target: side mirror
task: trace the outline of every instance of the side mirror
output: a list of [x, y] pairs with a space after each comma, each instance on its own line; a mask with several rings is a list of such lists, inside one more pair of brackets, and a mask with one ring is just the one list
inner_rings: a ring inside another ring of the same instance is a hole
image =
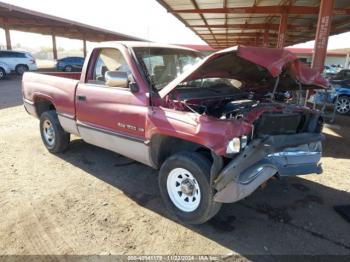
[[105, 81], [107, 86], [111, 87], [115, 87], [128, 88], [129, 82], [128, 75], [126, 72], [118, 71], [107, 71], [105, 74]]
[[137, 93], [139, 90], [139, 88], [136, 82], [130, 82], [129, 85], [130, 91], [133, 93]]

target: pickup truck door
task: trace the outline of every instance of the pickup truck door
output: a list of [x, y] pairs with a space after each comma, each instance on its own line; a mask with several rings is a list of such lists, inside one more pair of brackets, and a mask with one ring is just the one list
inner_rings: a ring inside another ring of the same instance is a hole
[[76, 113], [78, 130], [81, 137], [87, 142], [113, 151], [146, 164], [150, 166], [149, 150], [145, 140], [145, 126], [148, 109], [148, 100], [145, 94], [137, 93], [132, 93], [129, 88], [121, 87], [110, 87], [106, 85], [104, 77], [106, 71], [120, 71], [127, 72], [130, 78], [132, 78], [130, 68], [119, 49], [109, 48], [103, 48], [93, 52], [97, 52], [95, 61], [92, 63], [91, 76], [87, 76], [86, 82], [78, 85], [76, 93]]

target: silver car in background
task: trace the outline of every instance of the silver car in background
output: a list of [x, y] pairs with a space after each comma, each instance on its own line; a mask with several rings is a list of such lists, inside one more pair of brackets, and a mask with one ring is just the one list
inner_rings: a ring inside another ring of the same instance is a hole
[[24, 72], [31, 71], [36, 71], [37, 69], [36, 61], [34, 57], [29, 53], [28, 52], [16, 51], [4, 50], [0, 50], [0, 62], [7, 64], [11, 71], [15, 71], [18, 75], [22, 75]]

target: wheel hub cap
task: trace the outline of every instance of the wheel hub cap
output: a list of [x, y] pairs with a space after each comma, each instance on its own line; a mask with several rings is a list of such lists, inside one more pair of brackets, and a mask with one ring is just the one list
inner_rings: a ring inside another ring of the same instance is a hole
[[337, 103], [336, 107], [338, 112], [341, 113], [348, 113], [346, 112], [350, 111], [350, 101], [347, 99], [341, 98]]
[[50, 121], [46, 120], [45, 121], [43, 125], [43, 132], [45, 140], [47, 143], [48, 144], [51, 146], [54, 144], [55, 140], [55, 133], [52, 125]]
[[181, 192], [190, 196], [193, 194], [195, 188], [194, 181], [187, 178], [188, 179], [184, 179], [181, 183]]
[[176, 168], [171, 170], [168, 176], [167, 181], [167, 191], [170, 198], [172, 202], [176, 207], [182, 211], [187, 212], [191, 212], [197, 209], [200, 203], [201, 197], [201, 191], [198, 183], [194, 176], [187, 170], [183, 168]]

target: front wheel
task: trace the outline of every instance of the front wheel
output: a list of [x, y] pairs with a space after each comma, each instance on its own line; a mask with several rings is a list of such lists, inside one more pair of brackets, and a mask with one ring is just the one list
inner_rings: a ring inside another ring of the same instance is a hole
[[350, 98], [346, 96], [340, 96], [337, 100], [335, 104], [336, 112], [343, 115], [348, 114], [350, 113]]
[[0, 68], [0, 80], [4, 80], [6, 76], [6, 73], [4, 69], [2, 68]]
[[57, 116], [56, 111], [52, 110], [43, 113], [40, 118], [40, 127], [41, 137], [44, 144], [48, 151], [52, 153], [58, 153], [62, 152], [67, 148], [70, 141], [70, 134], [64, 131], [60, 124]]
[[163, 200], [168, 209], [182, 222], [190, 224], [200, 224], [204, 223], [214, 216], [220, 210], [221, 204], [213, 201], [214, 190], [210, 185], [210, 161], [199, 153], [191, 152], [181, 152], [170, 157], [164, 162], [160, 170], [159, 181], [160, 192]]

